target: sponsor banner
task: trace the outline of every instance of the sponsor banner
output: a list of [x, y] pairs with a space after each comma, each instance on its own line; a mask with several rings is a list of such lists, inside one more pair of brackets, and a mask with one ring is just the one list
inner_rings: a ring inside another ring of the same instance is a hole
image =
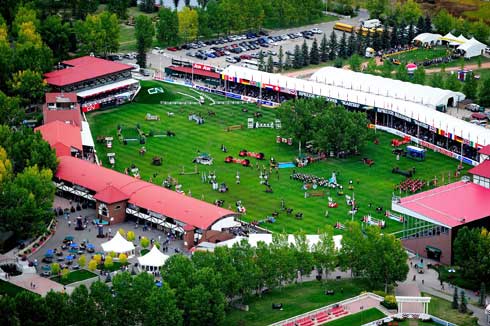
[[256, 101], [258, 100], [252, 97], [246, 96], [242, 96], [241, 99], [246, 102], [254, 103], [258, 102]]
[[207, 92], [210, 93], [217, 94], [223, 96], [225, 96], [225, 92], [220, 90], [214, 89], [213, 89], [206, 87], [198, 85], [194, 85], [195, 88], [201, 91]]
[[86, 113], [89, 112], [100, 109], [100, 103], [89, 103], [91, 104], [82, 105], [82, 112]]
[[299, 96], [309, 98], [319, 98], [323, 96], [318, 95], [305, 92], [301, 91], [298, 91], [297, 94]]
[[191, 66], [195, 69], [198, 69], [206, 71], [210, 71], [214, 72], [215, 70], [215, 68], [211, 66], [198, 63], [193, 63], [193, 66]]
[[414, 119], [413, 122], [415, 124], [423, 128], [428, 129], [429, 129], [429, 125], [426, 124], [418, 121]]
[[225, 92], [225, 96], [231, 98], [241, 100], [241, 95], [236, 94], [229, 92]]
[[273, 85], [269, 84], [263, 84], [263, 87], [267, 89], [275, 91], [279, 91], [280, 89], [280, 87], [278, 86]]
[[170, 83], [175, 83], [175, 80], [171, 78], [167, 77], [163, 79], [165, 80], [163, 81]]

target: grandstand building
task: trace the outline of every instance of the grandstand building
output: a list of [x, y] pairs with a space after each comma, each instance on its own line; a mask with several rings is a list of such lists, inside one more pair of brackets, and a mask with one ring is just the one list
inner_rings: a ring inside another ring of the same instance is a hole
[[487, 159], [469, 171], [472, 177], [427, 191], [402, 198], [394, 198], [392, 205], [392, 210], [402, 214], [404, 218], [404, 227], [402, 241], [406, 248], [421, 256], [438, 260], [445, 264], [453, 264], [453, 243], [459, 230], [463, 227], [481, 227], [490, 228], [490, 170], [490, 160]]
[[86, 112], [124, 103], [132, 99], [139, 87], [139, 82], [131, 77], [132, 66], [90, 56], [85, 56], [79, 58], [63, 61], [61, 65], [62, 69], [46, 73], [44, 76], [47, 83], [53, 91], [57, 92], [76, 93], [78, 103], [79, 103], [83, 112]]

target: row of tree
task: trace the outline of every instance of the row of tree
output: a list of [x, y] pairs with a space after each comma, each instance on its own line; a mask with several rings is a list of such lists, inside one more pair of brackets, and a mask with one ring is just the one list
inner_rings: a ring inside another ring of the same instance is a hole
[[50, 147], [41, 137], [39, 133], [34, 133], [30, 128], [23, 128], [15, 132], [9, 126], [0, 126], [0, 230], [5, 231], [14, 231], [16, 239], [26, 238], [37, 235], [46, 230], [46, 226], [53, 217], [52, 206], [55, 189], [51, 181], [57, 166], [57, 161], [54, 152]]
[[298, 99], [294, 101], [288, 101], [282, 104], [277, 113], [278, 117], [283, 123], [283, 130], [287, 135], [303, 143], [310, 141], [315, 141], [315, 146], [320, 149], [326, 152], [335, 151], [333, 152], [360, 150], [365, 143], [369, 134], [367, 126], [369, 122], [364, 112], [354, 112], [346, 110], [344, 107], [325, 102], [323, 98], [317, 99]]
[[232, 300], [238, 298], [245, 302], [255, 294], [262, 295], [262, 288], [272, 290], [298, 279], [298, 270], [303, 275], [309, 275], [315, 268], [328, 273], [338, 265], [345, 269], [352, 269], [353, 275], [368, 279], [374, 289], [405, 279], [408, 272], [407, 256], [400, 242], [391, 235], [382, 235], [377, 227], [368, 227], [364, 234], [358, 223], [348, 223], [342, 243], [342, 250], [335, 251], [332, 227], [328, 227], [320, 237], [320, 242], [310, 250], [305, 235], [295, 235], [296, 245], [288, 245], [287, 235], [276, 234], [270, 246], [260, 241], [256, 248], [252, 248], [246, 241], [236, 244], [232, 248], [217, 247], [214, 252], [196, 252], [190, 259], [182, 255], [175, 255], [169, 258], [161, 270], [163, 282], [161, 287], [155, 286], [153, 276], [143, 272], [133, 278], [128, 272], [119, 273], [112, 278], [112, 289], [100, 281], [94, 282], [88, 290], [83, 284], [76, 288], [71, 295], [51, 292], [44, 298], [24, 291], [13, 298], [5, 295], [0, 298], [0, 322], [5, 325], [122, 325], [223, 325], [225, 321], [225, 312]]

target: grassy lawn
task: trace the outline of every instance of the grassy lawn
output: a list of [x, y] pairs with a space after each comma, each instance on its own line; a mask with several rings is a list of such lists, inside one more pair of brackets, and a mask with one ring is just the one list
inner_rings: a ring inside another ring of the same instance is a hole
[[[340, 281], [329, 281], [324, 283], [319, 281], [301, 283], [288, 286], [281, 290], [275, 290], [265, 295], [261, 298], [255, 297], [249, 303], [249, 312], [234, 310], [227, 313], [225, 324], [230, 326], [241, 325], [253, 326], [266, 325], [285, 319], [358, 295], [367, 287], [365, 282], [361, 280], [344, 280]], [[283, 303], [283, 310], [274, 310], [271, 308], [273, 303]], [[327, 296], [324, 293], [325, 289], [333, 289], [336, 294]], [[343, 288], [343, 293], [339, 292]]]
[[92, 278], [97, 276], [97, 275], [87, 270], [82, 269], [74, 271], [73, 271], [69, 273], [67, 278], [62, 280], [61, 276], [56, 276], [51, 278], [52, 280], [61, 284], [66, 285], [77, 282]]
[[3, 295], [14, 296], [18, 293], [25, 291], [29, 291], [25, 289], [9, 282], [3, 281], [5, 280], [0, 280], [0, 295]]
[[419, 320], [413, 319], [411, 320], [405, 320], [401, 322], [398, 322], [398, 326], [436, 326], [441, 325], [434, 322], [424, 322]]
[[[116, 108], [87, 114], [94, 139], [98, 136], [114, 136], [113, 149], [108, 149], [102, 144], [96, 144], [96, 149], [103, 165], [108, 166], [107, 152], [116, 152], [115, 169], [122, 172], [133, 163], [139, 168], [142, 179], [147, 181], [154, 175], [153, 182], [160, 185], [169, 174], [176, 179], [186, 193], [209, 202], [219, 199], [225, 200], [224, 207], [234, 209], [236, 200], [241, 200], [248, 213], [242, 218], [248, 221], [264, 219], [280, 208], [283, 198], [287, 207], [303, 214], [303, 221], [281, 211], [275, 224], [262, 224], [272, 231], [294, 232], [300, 230], [315, 233], [327, 224], [334, 225], [337, 221], [344, 222], [351, 219], [344, 196], [338, 196], [336, 191], [326, 191], [327, 197], [315, 197], [305, 198], [301, 182], [288, 178], [294, 169], [280, 169], [271, 173], [270, 181], [274, 193], [266, 193], [264, 186], [259, 184], [259, 172], [254, 165], [268, 169], [268, 160], [272, 156], [279, 162], [291, 162], [297, 154], [297, 145], [276, 144], [275, 139], [282, 131], [268, 128], [258, 129], [246, 129], [247, 119], [259, 110], [263, 115], [259, 122], [270, 122], [275, 120], [274, 110], [244, 103], [239, 105], [226, 104], [220, 105], [209, 105], [210, 101], [206, 99], [206, 105], [158, 105], [161, 100], [193, 100], [179, 92], [199, 98], [199, 94], [185, 87], [155, 82], [142, 82], [143, 87], [135, 102]], [[376, 207], [390, 208], [394, 186], [404, 180], [403, 176], [391, 173], [392, 168], [397, 166], [405, 170], [416, 166], [416, 177], [426, 180], [445, 174], [446, 182], [448, 173], [453, 174], [459, 162], [436, 153], [428, 152], [426, 162], [418, 162], [404, 158], [397, 161], [390, 144], [394, 136], [378, 131], [379, 145], [369, 141], [360, 155], [344, 159], [330, 159], [295, 170], [303, 173], [330, 178], [333, 171], [337, 171], [337, 179], [346, 189], [350, 180], [354, 180], [354, 190], [345, 190], [349, 196], [354, 195], [360, 209], [355, 218], [360, 219], [369, 212], [377, 218], [383, 218], [383, 214], [374, 212]], [[117, 125], [132, 128], [139, 123], [145, 133], [170, 130], [176, 133], [176, 137], [148, 137], [145, 146], [147, 151], [144, 156], [139, 155], [140, 143], [130, 142], [124, 146], [116, 137]], [[266, 161], [256, 161], [250, 158], [253, 168], [246, 168], [238, 164], [226, 164], [223, 159], [229, 155], [236, 157], [241, 149], [265, 153]], [[215, 159], [212, 166], [198, 165], [199, 175], [179, 175], [183, 168], [188, 172], [194, 171], [193, 159], [197, 156], [198, 149], [201, 153], [208, 153]], [[210, 184], [202, 182], [200, 173], [216, 172], [218, 183], [225, 182], [230, 189], [226, 194], [213, 191]], [[199, 125], [187, 119], [190, 112], [202, 114], [206, 123]], [[394, 232], [402, 229], [402, 224], [388, 219], [385, 232]], [[338, 208], [329, 209], [329, 216], [325, 218], [328, 195], [340, 204]], [[162, 87], [165, 93], [152, 95], [147, 94], [148, 87]], [[226, 132], [226, 126], [243, 124], [245, 129]], [[160, 116], [160, 121], [144, 121], [147, 113]], [[162, 166], [151, 165], [153, 156], [162, 156]], [[364, 156], [376, 161], [371, 168], [361, 162]], [[228, 153], [224, 153], [219, 149], [222, 143], [228, 148]], [[236, 173], [240, 174], [241, 184], [235, 184]], [[222, 97], [210, 95], [215, 100], [223, 101]], [[216, 116], [208, 116], [208, 111], [216, 111]], [[174, 112], [173, 116], [168, 117], [167, 112]], [[249, 112], [241, 112], [246, 107]], [[372, 209], [367, 207], [372, 202]]]
[[349, 315], [340, 319], [330, 322], [325, 325], [332, 326], [360, 326], [365, 324], [382, 318], [387, 316], [379, 310], [375, 308], [372, 308], [355, 314]]
[[[460, 326], [471, 326], [478, 325], [477, 318], [472, 316], [468, 314], [464, 314], [460, 313], [456, 310], [452, 309], [451, 302], [445, 300], [437, 297], [431, 296], [432, 298], [429, 304], [429, 314], [433, 315], [440, 318], [456, 324]], [[424, 296], [430, 296], [424, 293], [423, 293]]]

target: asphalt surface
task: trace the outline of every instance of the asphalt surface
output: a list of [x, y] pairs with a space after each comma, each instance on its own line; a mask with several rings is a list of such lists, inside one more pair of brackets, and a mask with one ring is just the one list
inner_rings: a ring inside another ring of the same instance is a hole
[[[163, 69], [171, 64], [171, 59], [185, 60], [195, 63], [199, 63], [214, 66], [223, 69], [231, 64], [225, 61], [226, 56], [215, 58], [209, 58], [206, 60], [202, 60], [186, 55], [188, 51], [196, 52], [198, 50], [208, 50], [212, 47], [217, 46], [222, 46], [236, 44], [249, 40], [237, 40], [239, 41], [229, 42], [222, 45], [212, 45], [196, 49], [189, 50], [169, 51], [163, 48], [163, 51], [151, 50], [147, 55], [148, 68], [155, 69]], [[323, 33], [314, 35], [319, 45], [324, 33], [329, 37], [336, 22], [340, 22], [350, 24], [356, 26], [360, 26], [360, 20], [370, 18], [367, 10], [361, 9], [358, 16], [348, 19], [340, 19], [335, 21], [298, 27], [294, 28], [273, 30], [269, 30], [269, 36], [278, 36], [286, 34], [295, 33], [316, 28], [320, 29]], [[282, 41], [267, 48], [260, 47], [260, 49], [243, 52], [240, 54], [232, 54], [232, 56], [238, 56], [242, 54], [250, 54], [259, 52], [261, 50], [266, 51], [271, 50], [279, 53], [279, 47], [283, 46], [283, 52], [289, 51], [294, 53], [294, 46], [303, 44], [304, 37]], [[313, 39], [306, 41], [310, 48], [313, 42]], [[128, 62], [135, 63], [135, 60], [124, 59], [123, 62]], [[341, 32], [337, 32], [337, 37], [341, 38]], [[278, 60], [278, 56], [274, 56], [274, 61]], [[286, 54], [284, 54], [284, 61], [286, 58]], [[235, 64], [240, 66], [240, 63]]]

